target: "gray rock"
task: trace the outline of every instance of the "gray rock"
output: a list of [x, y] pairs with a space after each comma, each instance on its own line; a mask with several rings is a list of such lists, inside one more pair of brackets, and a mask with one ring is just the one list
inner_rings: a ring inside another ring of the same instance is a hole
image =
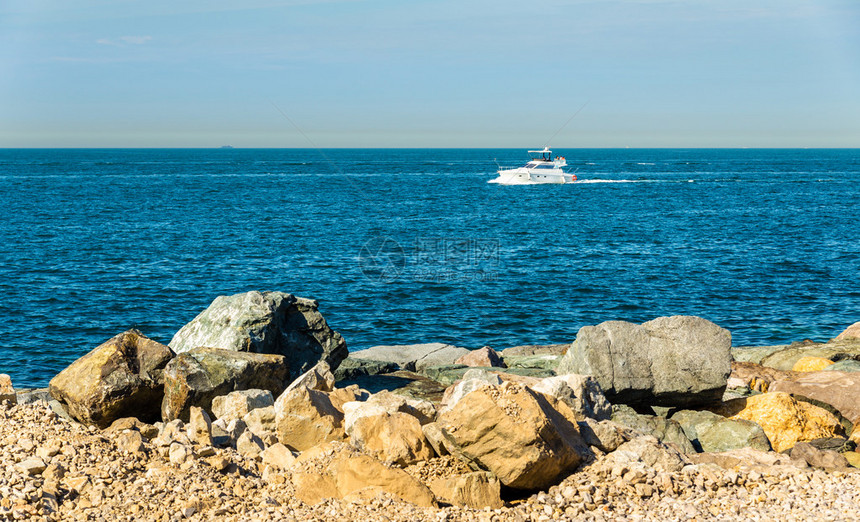
[[105, 428], [118, 418], [134, 416], [146, 422], [152, 422], [159, 417], [159, 405], [164, 394], [163, 370], [174, 355], [169, 348], [148, 338], [138, 331], [129, 330], [110, 339], [75, 361], [53, 378], [49, 384], [49, 393], [55, 399], [65, 404], [69, 414], [79, 422]]
[[660, 317], [640, 325], [622, 321], [608, 321], [596, 326], [587, 326], [580, 329], [574, 342], [560, 364], [557, 374], [574, 373], [595, 376], [610, 402], [614, 403], [687, 407], [717, 402], [722, 398], [731, 369], [731, 337], [728, 331], [702, 318], [690, 316]]
[[503, 358], [508, 368], [517, 369], [533, 369], [550, 370], [555, 371], [564, 355], [545, 354], [543, 355], [517, 356], [507, 356]]
[[825, 368], [824, 371], [831, 371], [854, 372], [860, 372], [860, 361], [852, 359], [847, 359], [836, 362], [832, 365]]
[[642, 436], [633, 439], [621, 445], [604, 459], [602, 465], [610, 469], [618, 465], [627, 467], [635, 463], [642, 463], [654, 470], [668, 472], [678, 472], [686, 465], [690, 463], [689, 459], [672, 447], [665, 444], [651, 436]]
[[441, 343], [385, 346], [376, 346], [363, 350], [350, 353], [350, 357], [354, 359], [366, 359], [385, 362], [393, 362], [402, 370], [422, 372], [425, 368], [433, 366], [450, 365], [460, 357], [469, 353], [467, 349]]
[[319, 312], [317, 301], [301, 298], [288, 293], [253, 291], [229, 296], [218, 296], [210, 306], [176, 333], [170, 343], [171, 348], [178, 354], [203, 346], [235, 351], [283, 355], [286, 359], [291, 380], [299, 376], [320, 361], [326, 361], [334, 370], [348, 354], [346, 343], [340, 334], [330, 329], [325, 320]]
[[52, 399], [48, 390], [48, 388], [41, 388], [37, 389], [20, 389], [16, 391], [17, 400], [17, 404], [30, 404], [41, 401], [42, 402], [47, 403]]
[[630, 428], [645, 435], [652, 436], [665, 443], [673, 443], [682, 453], [695, 453], [696, 451], [692, 444], [685, 434], [679, 423], [673, 420], [657, 416], [638, 414], [631, 408], [624, 405], [614, 405], [611, 420], [616, 423]]
[[598, 420], [608, 420], [612, 414], [612, 407], [607, 400], [596, 379], [590, 376], [571, 374], [567, 374], [543, 379], [537, 384], [530, 387], [536, 391], [558, 398], [567, 404], [573, 412], [584, 417], [588, 417]]
[[692, 443], [696, 450], [702, 452], [724, 452], [747, 447], [763, 451], [769, 451], [771, 447], [769, 440], [761, 427], [753, 422], [741, 419], [729, 419], [708, 411], [702, 411], [682, 410], [674, 414], [670, 419], [679, 423], [687, 437]]
[[368, 359], [357, 359], [350, 357], [343, 360], [334, 373], [335, 380], [339, 382], [344, 380], [353, 379], [364, 376], [384, 374], [390, 373], [401, 369], [397, 363], [389, 361], [379, 361]]
[[598, 421], [592, 418], [587, 418], [578, 422], [579, 430], [583, 438], [588, 445], [596, 447], [606, 453], [614, 451], [621, 445], [639, 436], [639, 434], [630, 428], [618, 424], [609, 420]]
[[[425, 368], [422, 373], [431, 379], [447, 387], [465, 378], [465, 375], [468, 371], [477, 369], [497, 374], [504, 380], [506, 375], [524, 377], [532, 377], [539, 379], [554, 376], [555, 371], [536, 368], [498, 368], [496, 367], [472, 368], [460, 365], [446, 365]], [[507, 380], [517, 380], [514, 378]]]
[[510, 347], [505, 349], [500, 352], [503, 358], [514, 357], [537, 356], [543, 356], [547, 355], [556, 356], [563, 356], [569, 350], [570, 343], [562, 344], [540, 345], [525, 345]]
[[168, 364], [164, 372], [164, 399], [161, 404], [161, 414], [164, 421], [180, 418], [187, 421], [190, 406], [199, 406], [211, 412], [213, 398], [238, 390], [253, 389], [269, 390], [273, 395], [279, 395], [285, 387], [287, 376], [287, 367], [283, 356], [277, 355], [240, 352], [211, 348], [198, 348], [179, 355]]

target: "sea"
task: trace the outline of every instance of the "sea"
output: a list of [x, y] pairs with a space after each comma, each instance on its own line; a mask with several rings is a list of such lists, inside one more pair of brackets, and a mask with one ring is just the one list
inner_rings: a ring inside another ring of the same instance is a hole
[[766, 345], [832, 338], [860, 317], [860, 149], [558, 149], [579, 179], [572, 184], [513, 186], [490, 184], [499, 165], [524, 164], [526, 149], [212, 149], [0, 149], [0, 373], [9, 373], [16, 387], [41, 387], [68, 364], [116, 334], [134, 327], [163, 344], [218, 296], [254, 290], [279, 290], [316, 300], [329, 325], [344, 336], [351, 351], [379, 345], [443, 342], [469, 348], [572, 342], [581, 327], [611, 320], [642, 322], [665, 315], [687, 314], [704, 317], [731, 331], [734, 345]]

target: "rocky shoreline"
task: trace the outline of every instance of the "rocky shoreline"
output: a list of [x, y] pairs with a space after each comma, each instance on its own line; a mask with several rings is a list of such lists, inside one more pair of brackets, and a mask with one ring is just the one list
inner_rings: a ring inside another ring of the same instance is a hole
[[732, 347], [730, 333], [707, 320], [686, 316], [664, 317], [639, 325], [615, 320], [582, 328], [572, 344], [470, 350], [445, 344], [382, 346], [348, 354], [343, 338], [328, 327], [315, 302], [279, 292], [250, 292], [220, 297], [164, 346], [133, 330], [119, 334], [74, 362], [41, 390], [15, 390], [7, 376], [0, 376], [0, 520], [553, 520], [854, 519], [860, 509], [860, 429], [854, 429], [860, 415], [860, 322], [826, 343], [803, 342], [773, 347]]

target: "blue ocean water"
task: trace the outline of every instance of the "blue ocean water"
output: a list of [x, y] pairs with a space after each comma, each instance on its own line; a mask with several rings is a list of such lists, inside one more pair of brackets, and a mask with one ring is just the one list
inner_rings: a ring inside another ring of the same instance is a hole
[[163, 343], [219, 295], [255, 289], [282, 290], [319, 300], [324, 316], [354, 350], [374, 345], [441, 341], [471, 348], [571, 341], [581, 326], [617, 319], [641, 322], [661, 315], [698, 314], [732, 331], [734, 345], [786, 343], [806, 339], [827, 340], [860, 318], [860, 187], [860, 150], [560, 150], [582, 182], [567, 185], [507, 186], [488, 184], [497, 166], [522, 163], [525, 150], [347, 149], [327, 150], [217, 149], [105, 150], [0, 150], [0, 373], [11, 374], [15, 386], [44, 386], [60, 369], [108, 338], [132, 326]]

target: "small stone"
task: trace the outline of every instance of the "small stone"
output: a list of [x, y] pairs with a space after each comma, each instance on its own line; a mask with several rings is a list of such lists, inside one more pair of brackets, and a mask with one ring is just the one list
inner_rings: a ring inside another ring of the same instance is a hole
[[178, 466], [184, 463], [189, 457], [189, 452], [186, 446], [177, 442], [175, 442], [170, 445], [169, 450], [169, 459], [171, 463]]
[[41, 474], [47, 467], [45, 462], [41, 458], [35, 457], [30, 457], [18, 463], [16, 467], [18, 470], [27, 475], [32, 476]]
[[238, 453], [248, 458], [258, 458], [264, 449], [263, 441], [249, 430], [245, 430], [239, 437], [236, 443], [236, 449]]

